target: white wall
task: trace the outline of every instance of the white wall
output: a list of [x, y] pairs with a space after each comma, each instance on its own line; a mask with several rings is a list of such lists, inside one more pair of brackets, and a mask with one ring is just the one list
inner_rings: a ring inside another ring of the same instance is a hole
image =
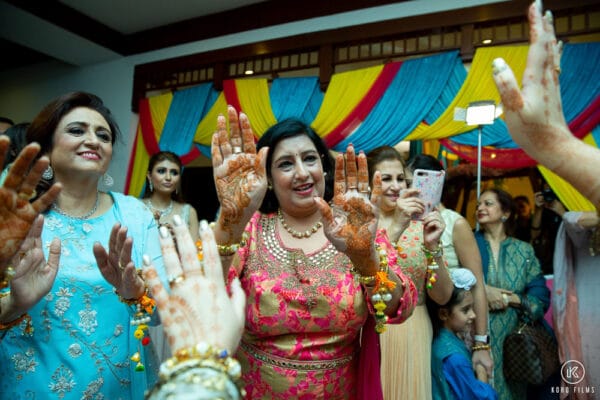
[[123, 134], [123, 140], [117, 144], [109, 172], [115, 179], [114, 190], [122, 190], [124, 186], [131, 148], [138, 117], [130, 111], [134, 69], [135, 65], [191, 54], [305, 33], [351, 26], [451, 9], [462, 8], [503, 1], [507, 0], [416, 0], [407, 2], [378, 7], [260, 29], [187, 44], [92, 65], [75, 67], [57, 62], [19, 70], [4, 72], [0, 75], [0, 115], [12, 118], [16, 122], [30, 121], [44, 105], [57, 96], [70, 91], [87, 91], [98, 95], [112, 111]]

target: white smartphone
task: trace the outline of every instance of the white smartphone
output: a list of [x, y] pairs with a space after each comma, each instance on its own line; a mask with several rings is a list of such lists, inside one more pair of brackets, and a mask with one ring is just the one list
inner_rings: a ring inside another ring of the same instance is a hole
[[413, 215], [413, 219], [421, 220], [441, 202], [445, 175], [445, 171], [417, 169], [413, 171], [413, 178], [412, 187], [421, 190], [418, 196], [425, 204], [425, 210], [422, 214]]

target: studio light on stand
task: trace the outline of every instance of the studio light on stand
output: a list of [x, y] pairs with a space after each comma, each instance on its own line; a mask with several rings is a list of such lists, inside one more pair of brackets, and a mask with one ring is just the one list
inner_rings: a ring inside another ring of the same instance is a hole
[[502, 107], [497, 107], [494, 100], [483, 100], [469, 103], [466, 109], [455, 108], [455, 120], [464, 120], [468, 126], [478, 126], [477, 163], [477, 201], [479, 202], [481, 187], [482, 136], [482, 130], [484, 125], [490, 125], [494, 123], [495, 118], [499, 116], [502, 112]]

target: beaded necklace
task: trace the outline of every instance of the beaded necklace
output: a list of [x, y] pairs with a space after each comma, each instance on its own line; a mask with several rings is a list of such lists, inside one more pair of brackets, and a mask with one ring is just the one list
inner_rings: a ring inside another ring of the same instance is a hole
[[97, 191], [96, 193], [96, 198], [95, 203], [93, 207], [90, 211], [85, 214], [81, 216], [76, 216], [69, 214], [60, 208], [56, 203], [57, 202], [52, 203], [52, 204], [51, 208], [60, 214], [69, 218], [73, 219], [86, 220], [90, 218], [97, 210], [99, 203], [99, 196]]
[[294, 237], [302, 239], [303, 238], [308, 238], [318, 231], [323, 225], [321, 221], [319, 221], [310, 229], [303, 232], [296, 231], [287, 224], [280, 209], [278, 211], [278, 217], [280, 221], [283, 228]]

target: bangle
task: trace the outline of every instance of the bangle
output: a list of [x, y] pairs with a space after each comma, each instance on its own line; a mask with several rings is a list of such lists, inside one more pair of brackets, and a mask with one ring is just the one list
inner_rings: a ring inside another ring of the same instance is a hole
[[15, 274], [14, 268], [10, 265], [8, 265], [5, 270], [1, 278], [0, 283], [0, 290], [5, 288], [8, 287]]
[[235, 254], [238, 250], [239, 248], [244, 247], [245, 247], [247, 243], [248, 235], [246, 231], [242, 236], [241, 241], [238, 243], [234, 243], [230, 244], [222, 245], [217, 244], [217, 246], [218, 252], [220, 256], [231, 256]]
[[421, 248], [425, 255], [428, 260], [430, 259], [437, 258], [441, 257], [443, 254], [443, 249], [441, 241], [440, 242], [439, 240], [437, 248], [433, 250], [428, 249], [425, 245], [426, 244], [421, 244]]
[[[228, 382], [233, 382], [236, 386], [241, 396], [245, 395], [242, 385], [241, 378], [241, 366], [238, 361], [231, 357], [227, 350], [218, 350], [214, 347], [205, 343], [200, 343], [193, 347], [177, 350], [173, 356], [161, 364], [159, 372], [160, 380], [159, 385], [167, 383], [191, 370], [197, 370], [195, 376], [200, 379], [194, 379], [194, 384], [199, 384], [202, 388], [214, 391], [223, 391]], [[211, 379], [203, 379], [207, 376], [201, 372], [203, 369], [206, 373], [209, 370], [217, 371], [218, 375], [212, 374]]]
[[472, 351], [486, 350], [490, 350], [491, 348], [492, 347], [488, 344], [480, 344], [482, 345], [478, 345], [472, 346]]

